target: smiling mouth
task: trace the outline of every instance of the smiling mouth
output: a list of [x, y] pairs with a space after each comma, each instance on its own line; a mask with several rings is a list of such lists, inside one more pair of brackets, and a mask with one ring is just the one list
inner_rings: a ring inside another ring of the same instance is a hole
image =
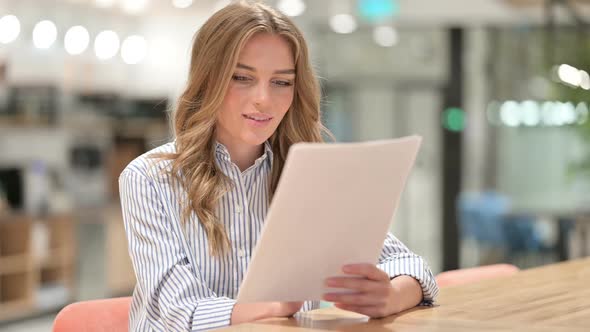
[[264, 122], [268, 121], [272, 119], [272, 117], [264, 116], [257, 116], [247, 115], [243, 114], [243, 117], [247, 119], [259, 122]]

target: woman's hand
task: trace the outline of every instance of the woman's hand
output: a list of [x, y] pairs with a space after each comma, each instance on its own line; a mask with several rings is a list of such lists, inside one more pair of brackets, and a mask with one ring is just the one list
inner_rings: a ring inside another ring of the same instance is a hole
[[249, 322], [262, 319], [278, 317], [290, 317], [300, 310], [304, 302], [260, 302], [258, 303], [237, 303], [234, 307], [231, 317], [231, 325], [234, 325]]
[[273, 302], [274, 307], [274, 311], [273, 316], [276, 317], [288, 317], [292, 316], [300, 310], [304, 303], [305, 302]]
[[352, 264], [343, 267], [343, 272], [351, 277], [335, 277], [326, 279], [326, 287], [345, 289], [352, 291], [346, 294], [336, 293], [328, 293], [324, 295], [324, 300], [334, 302], [336, 307], [366, 315], [372, 318], [380, 318], [394, 314], [417, 305], [422, 298], [422, 291], [418, 282], [413, 277], [403, 276], [390, 280], [389, 275], [372, 264]]

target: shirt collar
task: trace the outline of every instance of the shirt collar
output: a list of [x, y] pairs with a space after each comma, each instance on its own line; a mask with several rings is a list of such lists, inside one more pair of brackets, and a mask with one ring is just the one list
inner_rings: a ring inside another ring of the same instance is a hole
[[[227, 162], [231, 161], [230, 155], [228, 149], [221, 143], [215, 140], [215, 152], [217, 157]], [[255, 166], [263, 162], [268, 159], [271, 163], [273, 158], [273, 154], [272, 147], [268, 140], [264, 142], [264, 152], [262, 156], [255, 160]]]

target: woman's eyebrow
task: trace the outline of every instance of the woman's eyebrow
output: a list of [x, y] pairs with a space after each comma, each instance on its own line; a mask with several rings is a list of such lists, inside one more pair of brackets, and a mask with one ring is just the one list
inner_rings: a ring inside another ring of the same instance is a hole
[[[273, 72], [276, 74], [295, 74], [295, 69], [283, 69], [281, 70], [277, 70]], [[237, 66], [237, 68], [239, 68], [254, 72], [256, 72], [256, 69], [253, 67], [240, 63], [238, 63]]]

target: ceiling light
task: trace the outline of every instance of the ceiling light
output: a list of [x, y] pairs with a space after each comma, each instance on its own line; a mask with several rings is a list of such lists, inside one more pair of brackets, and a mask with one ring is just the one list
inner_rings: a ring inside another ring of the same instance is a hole
[[124, 11], [129, 14], [138, 14], [145, 10], [147, 6], [148, 2], [148, 0], [122, 0], [121, 6]]
[[64, 39], [64, 43], [66, 51], [71, 55], [77, 55], [83, 53], [87, 48], [90, 42], [89, 35], [88, 31], [82, 26], [74, 26], [69, 29], [66, 33]]
[[13, 15], [7, 15], [0, 18], [0, 43], [7, 44], [12, 42], [17, 39], [20, 33], [20, 23], [17, 17]]
[[56, 40], [57, 36], [57, 29], [54, 23], [48, 20], [44, 20], [36, 24], [33, 31], [33, 42], [36, 47], [40, 49], [46, 49], [50, 47]]
[[106, 30], [98, 34], [95, 40], [94, 45], [95, 53], [97, 57], [101, 60], [106, 60], [111, 58], [115, 56], [119, 49], [120, 43], [118, 35], [114, 31]]
[[398, 32], [393, 27], [389, 26], [376, 26], [373, 31], [373, 37], [375, 42], [379, 45], [383, 47], [391, 47], [398, 43]]
[[147, 53], [147, 43], [144, 37], [133, 35], [135, 36], [130, 36], [124, 40], [121, 50], [121, 55], [125, 63], [131, 65], [140, 63], [145, 57]]
[[193, 4], [193, 0], [172, 0], [172, 2], [173, 6], [180, 9], [184, 9], [189, 7]]
[[277, 3], [277, 8], [286, 15], [289, 16], [293, 17], [300, 16], [305, 11], [306, 7], [306, 6], [303, 0], [279, 0], [278, 5]]
[[356, 20], [352, 15], [346, 14], [338, 14], [331, 17], [330, 22], [330, 27], [336, 32], [342, 34], [347, 34], [351, 33], [356, 30], [357, 26]]

